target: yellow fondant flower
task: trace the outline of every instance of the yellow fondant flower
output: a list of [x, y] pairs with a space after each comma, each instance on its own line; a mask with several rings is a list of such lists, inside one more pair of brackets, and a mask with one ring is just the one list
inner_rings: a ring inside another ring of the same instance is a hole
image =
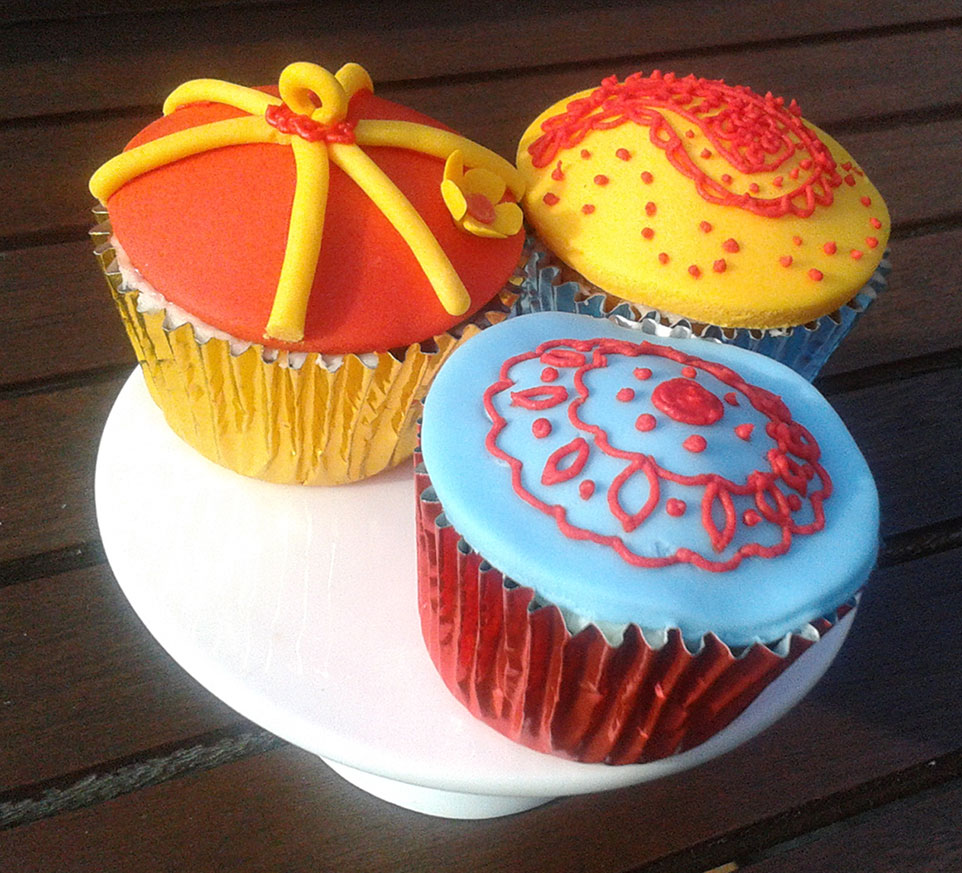
[[500, 202], [507, 188], [505, 180], [495, 172], [479, 167], [464, 171], [462, 151], [454, 150], [445, 163], [441, 192], [445, 203], [454, 220], [462, 229], [479, 237], [504, 238], [515, 235], [521, 228], [523, 217], [520, 207], [514, 202]]

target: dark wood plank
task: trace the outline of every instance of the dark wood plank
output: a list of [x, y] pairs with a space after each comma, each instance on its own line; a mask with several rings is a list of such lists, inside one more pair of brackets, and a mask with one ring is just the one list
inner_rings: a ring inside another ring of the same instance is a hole
[[[668, 0], [643, 4], [621, 3], [602, 8], [566, 0], [496, 0], [482, 5], [431, 3], [382, 4], [370, 0], [349, 4], [245, 4], [245, 8], [204, 8], [147, 14], [113, 8], [111, 16], [67, 17], [10, 25], [0, 32], [0, 55], [18, 60], [0, 80], [5, 97], [0, 119], [155, 104], [182, 80], [203, 76], [227, 77], [252, 84], [274, 81], [281, 65], [295, 59], [315, 60], [332, 69], [349, 60], [367, 64], [376, 81], [385, 82], [559, 64], [578, 65], [609, 59], [633, 57], [646, 68], [668, 55], [762, 41], [830, 36], [834, 43], [889, 27], [899, 42], [898, 28], [962, 15], [960, 4], [927, 0], [914, 4], [855, 2], [842, 5], [826, 2], [801, 5], [791, 15], [771, 16], [765, 0], [720, 6], [708, 0], [686, 2], [683, 15], [692, 26], [678, 27], [679, 3]], [[912, 78], [879, 77], [890, 98]], [[828, 69], [809, 68], [809, 75], [829, 77]], [[763, 91], [780, 83], [759, 81]], [[577, 87], [587, 87], [595, 81], [590, 77]]]
[[14, 787], [49, 780], [108, 761], [243, 722], [241, 717], [207, 693], [158, 646], [131, 610], [106, 565], [32, 582], [0, 588], [0, 735], [0, 793]]
[[97, 538], [93, 499], [93, 475], [99, 438], [108, 412], [122, 384], [122, 378], [83, 387], [17, 397], [0, 402], [0, 519], [0, 561], [44, 552]]
[[480, 822], [457, 822], [424, 817], [379, 802], [337, 779], [311, 756], [290, 747], [117, 798], [109, 802], [0, 833], [0, 851], [18, 871], [42, 870], [52, 858], [70, 858], [72, 871], [175, 869], [188, 854], [197, 873], [226, 869], [308, 869], [371, 871], [539, 870], [624, 871], [700, 846], [673, 869], [700, 870], [732, 858], [726, 851], [747, 853], [747, 845], [725, 843], [726, 835], [748, 827], [755, 851], [765, 847], [766, 822], [805, 803], [832, 806], [834, 796], [956, 750], [962, 707], [962, 674], [955, 668], [962, 654], [962, 612], [958, 605], [962, 549], [879, 572], [871, 582], [850, 637], [835, 664], [808, 698], [778, 724], [729, 755], [677, 776], [620, 791], [562, 800], [516, 817]]
[[876, 810], [818, 833], [804, 843], [759, 862], [738, 867], [745, 873], [836, 873], [842, 859], [858, 859], [858, 873], [903, 873], [907, 871], [924, 871], [928, 873], [957, 873], [962, 867], [962, 784], [955, 782]]
[[0, 334], [4, 338], [0, 346], [0, 380], [5, 384], [53, 378], [81, 371], [128, 364], [133, 367], [136, 361], [98, 265], [92, 254], [93, 242], [84, 241], [18, 250], [0, 255]]
[[[842, 50], [834, 44], [794, 44], [748, 53], [729, 53], [668, 60], [708, 75], [725, 74], [734, 80], [796, 96], [809, 117], [830, 129], [856, 118], [889, 113], [896, 107], [930, 108], [957, 91], [954, 59], [962, 48], [962, 27], [938, 32], [869, 39]], [[0, 219], [0, 237], [27, 237], [62, 228], [83, 228], [92, 200], [86, 185], [89, 176], [157, 112], [127, 116], [0, 127], [0, 164], [22, 168], [0, 178], [0, 199], [8, 205]], [[589, 66], [574, 70], [528, 72], [508, 78], [468, 80], [378, 89], [384, 96], [398, 98], [438, 118], [508, 157], [513, 157], [518, 139], [530, 120], [554, 99], [595, 84], [607, 73], [629, 73], [638, 66], [633, 61]], [[951, 174], [934, 168], [950, 168], [962, 161], [962, 121], [952, 116], [947, 120], [844, 135], [845, 144], [867, 170], [886, 197], [896, 221], [904, 223], [962, 213], [962, 195]], [[880, 86], [879, 67], [901, 67], [907, 54], [919, 60], [912, 76], [898, 78], [894, 89]]]

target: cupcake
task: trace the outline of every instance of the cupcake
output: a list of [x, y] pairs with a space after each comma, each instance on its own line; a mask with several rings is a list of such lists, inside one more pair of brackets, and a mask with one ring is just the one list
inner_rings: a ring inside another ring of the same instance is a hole
[[101, 201], [98, 254], [152, 395], [174, 431], [211, 460], [245, 475], [282, 483], [337, 484], [368, 477], [410, 456], [421, 399], [431, 378], [454, 346], [506, 315], [523, 245], [519, 200], [524, 185], [511, 163], [416, 111], [375, 96], [369, 75], [353, 63], [333, 74], [314, 64], [294, 63], [282, 71], [277, 88], [254, 89], [216, 80], [192, 80], [168, 96], [162, 117], [137, 134], [122, 154], [104, 164], [91, 178], [90, 190]]
[[562, 312], [515, 317], [480, 334], [453, 354], [432, 385], [425, 403], [417, 470], [419, 609], [426, 648], [447, 687], [475, 716], [512, 739], [543, 752], [587, 762], [626, 764], [651, 761], [692, 748], [730, 724], [784, 668], [825, 637], [854, 605], [877, 557], [879, 515], [876, 488], [865, 462], [838, 416], [809, 382], [778, 362], [734, 346], [687, 338], [661, 338], [607, 321]]
[[598, 88], [578, 93], [549, 107], [527, 128], [518, 147], [518, 166], [528, 185], [523, 208], [536, 238], [518, 311], [563, 310], [599, 315], [614, 314], [637, 321], [664, 335], [693, 334], [763, 352], [812, 379], [859, 316], [884, 288], [890, 268], [884, 255], [891, 225], [885, 202], [857, 163], [835, 140], [802, 118], [798, 104], [713, 80], [658, 72], [605, 79]]

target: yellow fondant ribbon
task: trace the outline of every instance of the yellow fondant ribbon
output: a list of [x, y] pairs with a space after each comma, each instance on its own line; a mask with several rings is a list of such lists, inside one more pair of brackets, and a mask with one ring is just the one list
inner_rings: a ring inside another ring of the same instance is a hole
[[90, 180], [90, 192], [103, 202], [134, 177], [183, 158], [229, 145], [256, 143], [290, 145], [295, 157], [296, 181], [285, 253], [265, 337], [293, 343], [303, 339], [307, 308], [321, 248], [329, 182], [329, 159], [347, 174], [378, 207], [413, 252], [446, 312], [456, 316], [467, 312], [471, 299], [451, 262], [423, 219], [389, 177], [364, 152], [360, 146], [395, 146], [446, 159], [459, 149], [465, 162], [500, 176], [517, 200], [525, 193], [522, 177], [511, 164], [493, 152], [451, 132], [411, 122], [360, 120], [352, 131], [344, 124], [351, 96], [362, 90], [374, 90], [369, 74], [358, 64], [346, 64], [334, 75], [318, 65], [298, 61], [284, 68], [279, 79], [280, 99], [248, 87], [213, 79], [192, 80], [176, 88], [163, 104], [166, 115], [187, 104], [203, 101], [222, 103], [248, 113], [245, 117], [215, 122], [179, 131], [125, 151], [100, 167]]

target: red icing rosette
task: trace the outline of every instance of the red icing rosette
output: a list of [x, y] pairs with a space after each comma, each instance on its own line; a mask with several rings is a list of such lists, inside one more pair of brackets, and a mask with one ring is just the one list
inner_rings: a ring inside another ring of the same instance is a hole
[[[431, 482], [416, 453], [419, 610], [423, 638], [434, 665], [451, 693], [477, 718], [509, 738], [535, 750], [588, 763], [627, 764], [651, 762], [693, 748], [725, 728], [753, 702], [763, 690], [816, 641], [793, 633], [783, 654], [759, 643], [735, 653], [712, 633], [705, 636], [699, 652], [688, 650], [678, 629], [669, 629], [666, 644], [656, 649], [648, 643], [637, 625], [629, 625], [619, 646], [611, 645], [593, 624], [572, 634], [556, 606], [536, 606], [534, 590], [514, 584], [469, 547], [451, 525], [436, 521], [443, 510], [430, 489]], [[823, 617], [811, 623], [821, 638], [852, 608], [848, 603], [838, 608], [835, 623]]]

